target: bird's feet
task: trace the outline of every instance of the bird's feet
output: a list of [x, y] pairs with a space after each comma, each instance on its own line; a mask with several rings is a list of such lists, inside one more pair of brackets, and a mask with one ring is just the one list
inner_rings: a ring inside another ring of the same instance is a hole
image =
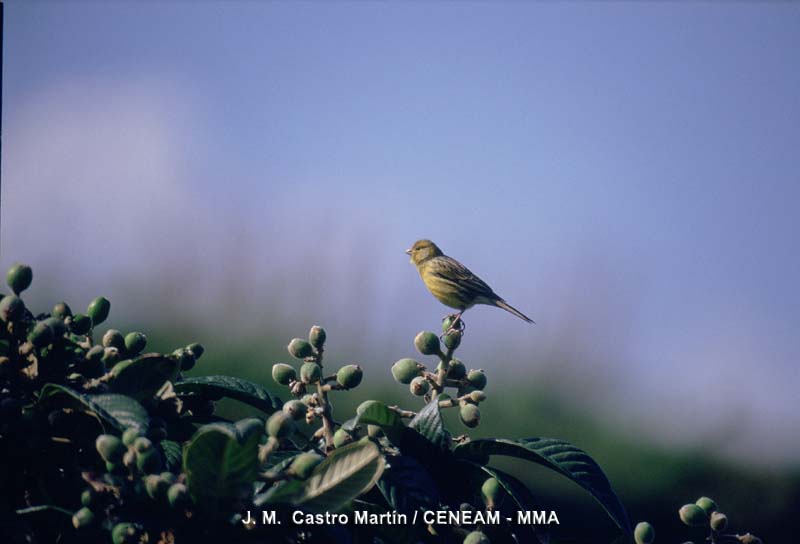
[[443, 328], [444, 332], [440, 336], [440, 338], [445, 337], [444, 336], [453, 332], [459, 332], [463, 334], [465, 330], [465, 322], [461, 319], [462, 311], [457, 313], [446, 315], [443, 321]]

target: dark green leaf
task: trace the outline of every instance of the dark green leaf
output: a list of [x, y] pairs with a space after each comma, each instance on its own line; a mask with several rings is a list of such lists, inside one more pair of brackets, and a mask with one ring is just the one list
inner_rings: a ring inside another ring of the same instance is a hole
[[279, 398], [271, 396], [264, 387], [246, 380], [229, 376], [216, 375], [190, 378], [174, 384], [174, 390], [179, 396], [200, 395], [211, 400], [218, 400], [223, 397], [228, 397], [253, 406], [269, 414], [281, 408], [282, 404]]
[[175, 380], [180, 369], [178, 359], [171, 357], [166, 357], [160, 354], [153, 353], [143, 355], [131, 360], [120, 361], [111, 370], [112, 379], [108, 382], [113, 392], [132, 396], [136, 399], [142, 401], [152, 398], [165, 382]]
[[176, 473], [180, 472], [182, 465], [182, 448], [179, 443], [171, 440], [162, 440], [159, 444], [165, 460], [166, 470]]
[[405, 427], [399, 415], [385, 404], [379, 401], [373, 401], [356, 417], [354, 422], [348, 424], [347, 431], [359, 425], [372, 425], [379, 426], [390, 441], [394, 444], [399, 444], [401, 433]]
[[146, 410], [132, 398], [121, 395], [111, 394], [91, 395], [83, 394], [68, 387], [57, 384], [46, 384], [42, 389], [39, 395], [39, 402], [52, 406], [68, 407], [88, 414], [97, 418], [105, 432], [115, 431], [119, 434], [129, 427], [146, 428], [148, 424], [148, 416]]
[[436, 510], [439, 506], [439, 494], [433, 479], [427, 469], [418, 461], [412, 457], [400, 456], [390, 456], [386, 458], [387, 467], [378, 483], [378, 487], [386, 500], [394, 510], [406, 514], [410, 514], [415, 510], [421, 508], [429, 510]]
[[588, 454], [569, 443], [562, 440], [549, 438], [529, 438], [517, 440], [495, 439], [476, 439], [456, 447], [454, 451], [458, 457], [484, 462], [489, 455], [502, 455], [515, 457], [537, 463], [560, 473], [575, 482], [589, 492], [603, 507], [615, 523], [625, 532], [631, 532], [630, 525], [625, 509], [613, 490], [610, 483], [600, 467]]
[[259, 442], [264, 432], [264, 423], [256, 418], [249, 418], [233, 424], [217, 423], [208, 424], [198, 430], [184, 449], [183, 468], [187, 475], [187, 486], [194, 497], [231, 498], [239, 496], [245, 488], [249, 488], [255, 479], [258, 467], [258, 450]]
[[434, 399], [421, 410], [417, 414], [409, 423], [409, 427], [415, 430], [441, 450], [449, 450], [450, 446], [450, 434], [445, 430], [441, 416], [438, 400]]
[[126, 428], [133, 427], [140, 429], [142, 432], [146, 431], [149, 421], [149, 416], [145, 408], [135, 400], [129, 396], [118, 394], [97, 394], [89, 396], [93, 402], [102, 408], [111, 415]]

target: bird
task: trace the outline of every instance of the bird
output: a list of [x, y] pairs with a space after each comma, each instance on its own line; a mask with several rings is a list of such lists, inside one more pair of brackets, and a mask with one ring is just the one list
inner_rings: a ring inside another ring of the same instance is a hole
[[406, 252], [410, 257], [410, 262], [415, 265], [425, 285], [434, 297], [438, 299], [441, 303], [459, 311], [448, 316], [451, 320], [451, 328], [460, 323], [463, 329], [462, 313], [477, 304], [494, 306], [505, 310], [529, 323], [536, 323], [520, 311], [510, 305], [485, 282], [458, 261], [444, 254], [438, 246], [430, 240], [422, 239], [415, 242]]

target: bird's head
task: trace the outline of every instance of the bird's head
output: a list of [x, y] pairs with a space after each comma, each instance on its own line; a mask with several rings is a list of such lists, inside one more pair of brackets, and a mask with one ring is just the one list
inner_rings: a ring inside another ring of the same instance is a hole
[[431, 241], [426, 239], [415, 241], [411, 248], [406, 250], [406, 253], [411, 257], [410, 262], [418, 266], [429, 259], [438, 256], [443, 255], [442, 251]]

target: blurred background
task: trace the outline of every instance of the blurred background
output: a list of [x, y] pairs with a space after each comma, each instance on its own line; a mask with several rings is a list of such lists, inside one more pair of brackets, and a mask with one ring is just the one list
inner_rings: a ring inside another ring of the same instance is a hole
[[[102, 293], [112, 301], [111, 327], [146, 331], [154, 349], [169, 350], [197, 339], [207, 350], [195, 374], [231, 373], [271, 386], [270, 364], [289, 359], [284, 345], [316, 323], [327, 327], [330, 362], [363, 364], [366, 378], [358, 393], [337, 396], [337, 409], [349, 410], [367, 396], [383, 395], [414, 409], [418, 402], [390, 378], [390, 364], [413, 353], [412, 336], [421, 329], [437, 330], [445, 309], [429, 295], [403, 251], [419, 238], [430, 238], [489, 282], [499, 294], [538, 322], [534, 327], [494, 308], [480, 307], [466, 313], [467, 333], [459, 354], [468, 367], [486, 369], [490, 381], [479, 436], [561, 436], [590, 452], [607, 472], [634, 520], [649, 519], [667, 542], [703, 538], [681, 528], [676, 508], [705, 494], [716, 498], [737, 532], [752, 531], [771, 541], [785, 537], [800, 497], [799, 323], [800, 75], [797, 65], [800, 7], [793, 3], [365, 3], [5, 2], [0, 265], [26, 261], [35, 271], [28, 305], [43, 312], [64, 297], [76, 309]], [[525, 466], [513, 467], [560, 516], [564, 541], [611, 542], [615, 530], [581, 490]]]

